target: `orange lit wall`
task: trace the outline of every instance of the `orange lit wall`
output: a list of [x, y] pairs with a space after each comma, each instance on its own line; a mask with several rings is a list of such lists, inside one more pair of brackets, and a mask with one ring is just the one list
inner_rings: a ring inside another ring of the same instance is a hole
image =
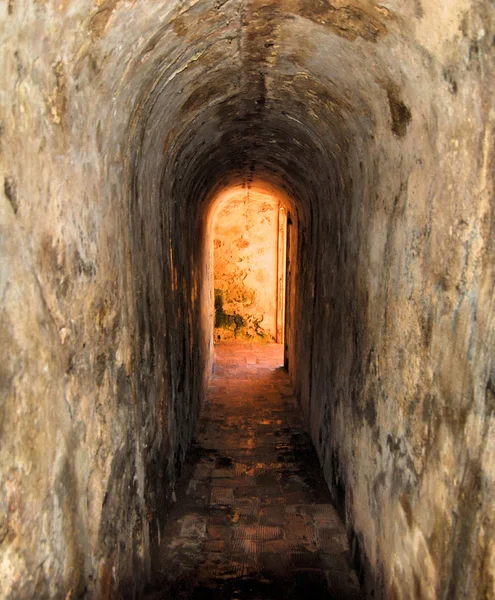
[[279, 257], [279, 220], [286, 219], [286, 213], [277, 197], [262, 189], [235, 187], [219, 201], [213, 224], [214, 306], [215, 320], [214, 337], [216, 341], [235, 338], [272, 342], [277, 338], [277, 316]]

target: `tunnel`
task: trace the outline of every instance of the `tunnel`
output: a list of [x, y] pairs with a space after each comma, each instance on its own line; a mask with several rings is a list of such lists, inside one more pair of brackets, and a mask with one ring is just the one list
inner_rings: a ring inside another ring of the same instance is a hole
[[2, 49], [0, 135], [1, 216], [0, 395], [0, 595], [5, 598], [139, 598], [153, 575], [153, 561], [173, 506], [213, 368], [210, 214], [216, 197], [231, 186], [265, 186], [290, 201], [289, 260], [285, 338], [287, 370], [331, 497], [342, 515], [364, 597], [379, 599], [487, 599], [495, 597], [495, 215], [494, 182], [495, 11], [492, 0], [46, 0], [5, 0], [0, 3]]

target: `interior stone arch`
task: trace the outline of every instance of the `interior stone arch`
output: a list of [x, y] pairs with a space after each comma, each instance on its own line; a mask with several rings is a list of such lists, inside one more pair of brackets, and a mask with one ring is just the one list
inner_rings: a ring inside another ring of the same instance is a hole
[[119, 589], [140, 592], [150, 572], [208, 378], [210, 340], [199, 324], [203, 310], [204, 216], [213, 193], [234, 180], [264, 179], [293, 197], [297, 214], [297, 264], [290, 369], [331, 492], [343, 508], [367, 594], [385, 598], [417, 596], [423, 598], [490, 597], [494, 582], [493, 448], [493, 288], [493, 105], [494, 14], [489, 0], [452, 0], [447, 3], [350, 1], [162, 1], [16, 0], [0, 4], [3, 49], [1, 126], [2, 378], [2, 480], [2, 586], [7, 597], [77, 595], [112, 597]]

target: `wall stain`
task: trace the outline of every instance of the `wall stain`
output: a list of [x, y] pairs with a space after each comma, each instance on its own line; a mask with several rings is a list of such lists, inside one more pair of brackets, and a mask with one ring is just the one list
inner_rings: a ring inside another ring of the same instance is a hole
[[64, 65], [63, 61], [60, 61], [54, 65], [53, 70], [55, 77], [55, 86], [47, 99], [47, 105], [53, 121], [57, 125], [61, 124], [67, 108], [67, 82]]
[[399, 95], [399, 89], [395, 84], [390, 84], [387, 88], [387, 94], [392, 122], [391, 129], [394, 134], [398, 137], [404, 137], [407, 132], [407, 128], [412, 119], [411, 110], [404, 104]]
[[383, 23], [375, 17], [367, 13], [363, 8], [351, 5], [337, 7], [333, 5], [327, 0], [302, 0], [300, 6], [300, 15], [322, 25], [331, 29], [333, 33], [352, 41], [359, 37], [367, 41], [375, 42], [387, 33], [387, 29]]
[[15, 214], [17, 214], [19, 206], [17, 192], [17, 185], [16, 181], [13, 177], [7, 176], [4, 180], [4, 191], [5, 195], [9, 201]]
[[94, 39], [99, 39], [104, 35], [108, 22], [116, 6], [120, 0], [100, 0], [99, 4], [99, 8], [92, 17], [89, 24], [89, 29]]

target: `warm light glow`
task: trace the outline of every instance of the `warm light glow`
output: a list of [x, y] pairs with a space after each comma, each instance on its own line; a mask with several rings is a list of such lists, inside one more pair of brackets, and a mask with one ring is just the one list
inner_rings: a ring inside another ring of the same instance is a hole
[[219, 191], [211, 203], [207, 218], [206, 239], [211, 248], [209, 273], [212, 298], [212, 317], [215, 341], [230, 339], [240, 339], [264, 342], [283, 342], [285, 311], [285, 264], [287, 216], [291, 207], [290, 199], [277, 188], [263, 182], [256, 182], [249, 184], [237, 183]]

